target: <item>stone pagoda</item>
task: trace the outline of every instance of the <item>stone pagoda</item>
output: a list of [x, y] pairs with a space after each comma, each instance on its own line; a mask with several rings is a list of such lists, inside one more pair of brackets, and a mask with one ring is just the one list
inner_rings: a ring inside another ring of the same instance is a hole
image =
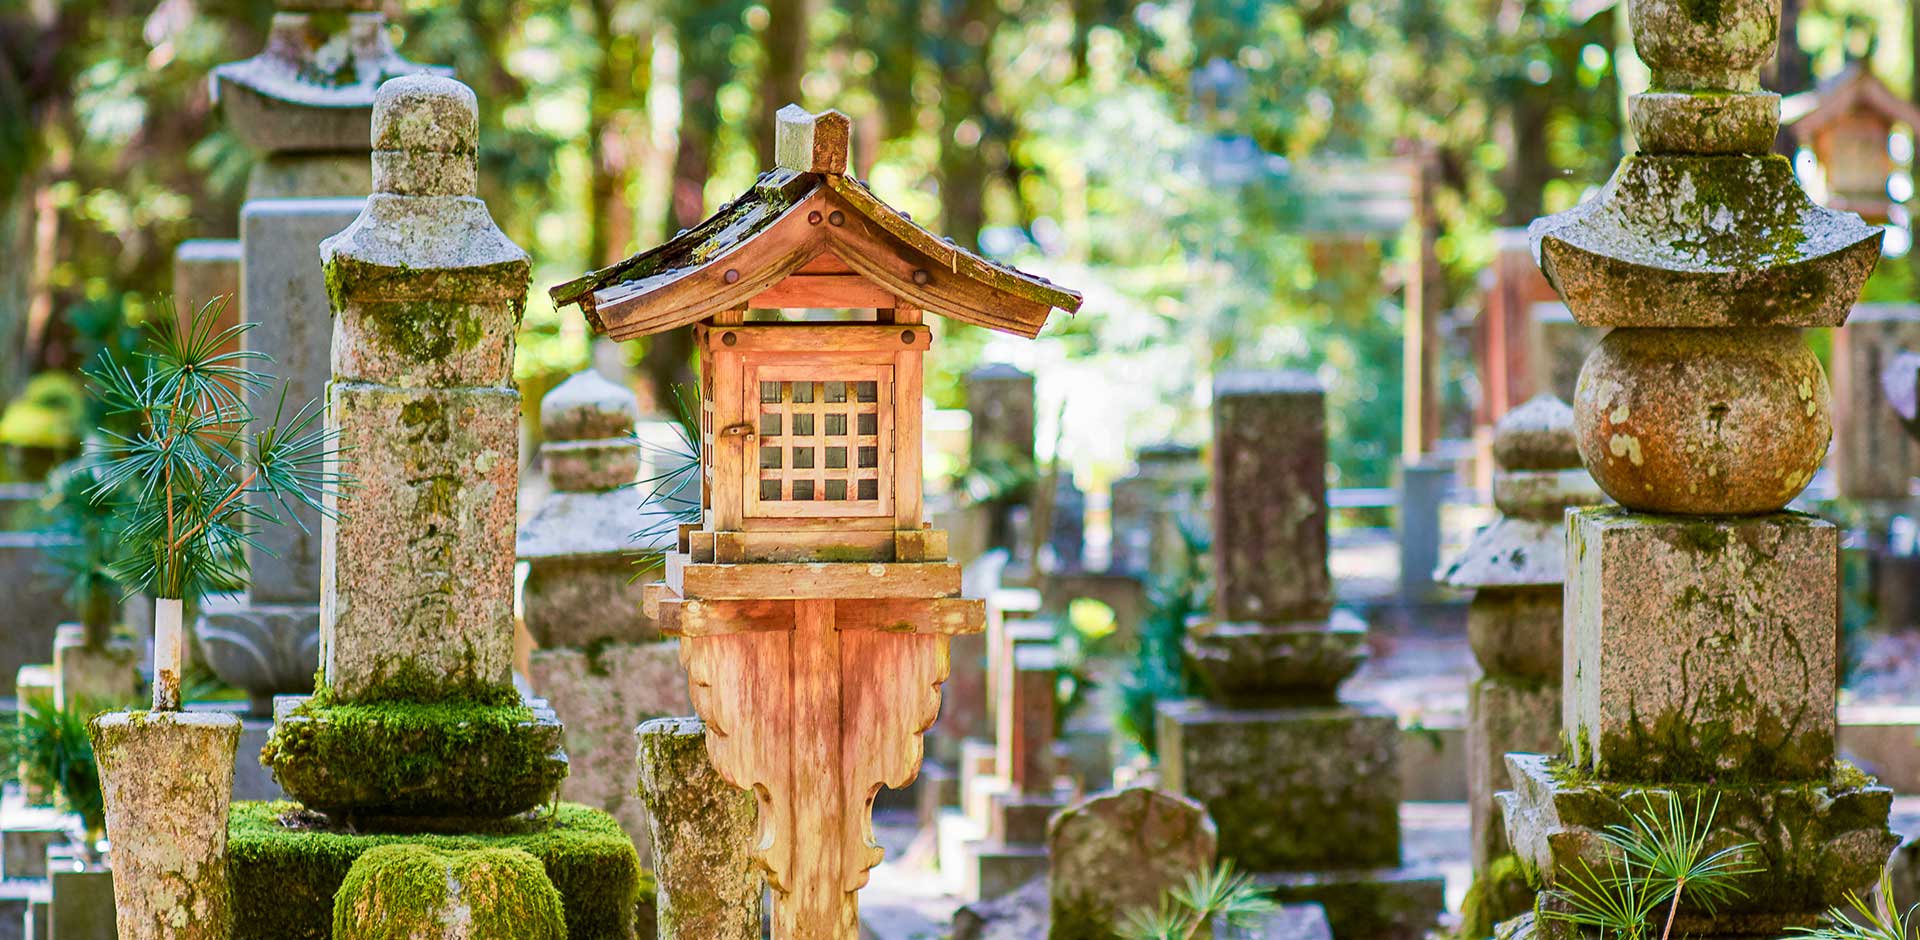
[[661, 637], [657, 623], [643, 612], [642, 589], [650, 579], [638, 553], [649, 549], [657, 556], [661, 546], [636, 540], [637, 535], [671, 545], [677, 520], [669, 513], [641, 507], [646, 491], [632, 485], [641, 472], [641, 449], [633, 431], [640, 412], [635, 394], [589, 367], [547, 392], [539, 405], [543, 438], [540, 453], [553, 490], [517, 533], [516, 552], [528, 567], [522, 595], [523, 622], [539, 647], [529, 654], [527, 677], [535, 693], [548, 700], [565, 725], [570, 771], [560, 790], [563, 798], [612, 812], [634, 839], [644, 864], [649, 860], [646, 811], [637, 794], [639, 768], [634, 761], [634, 728], [649, 719], [687, 715], [693, 712], [675, 641]]
[[[609, 814], [551, 800], [567, 769], [560, 724], [539, 700], [524, 701], [512, 686], [513, 589], [520, 399], [512, 384], [513, 345], [529, 279], [529, 257], [496, 228], [477, 192], [477, 102], [466, 85], [430, 74], [392, 79], [380, 87], [372, 114], [372, 195], [354, 223], [319, 247], [336, 320], [327, 419], [351, 465], [352, 499], [323, 527], [322, 677], [313, 697], [281, 696], [263, 760], [299, 806], [237, 803], [230, 829], [236, 938], [329, 936], [373, 935], [378, 922], [413, 937], [410, 917], [433, 917], [390, 893], [428, 872], [445, 879], [454, 906], [472, 905], [472, 923], [483, 924], [482, 905], [518, 897], [562, 899], [569, 936], [632, 939], [639, 868], [631, 841]], [[434, 833], [432, 844], [396, 857], [392, 844], [416, 833]], [[550, 936], [551, 922], [522, 924], [515, 937]], [[492, 888], [459, 894], [463, 879], [491, 879]]]
[[1598, 485], [1621, 506], [1578, 510], [1568, 517], [1562, 754], [1508, 757], [1513, 791], [1501, 795], [1510, 841], [1545, 886], [1532, 935], [1573, 938], [1579, 931], [1553, 914], [1566, 902], [1552, 892], [1584, 863], [1604, 872], [1609, 851], [1598, 833], [1638, 812], [1713, 815], [1712, 845], [1750, 844], [1738, 895], [1711, 914], [1682, 903], [1674, 935], [1715, 938], [1778, 936], [1871, 885], [1896, 841], [1886, 825], [1892, 794], [1835, 757], [1839, 589], [1837, 529], [1821, 519], [1784, 509], [1820, 466], [1831, 436], [1828, 381], [1798, 331], [1841, 324], [1880, 253], [1881, 232], [1853, 216], [1813, 205], [1797, 185], [1789, 160], [1769, 153], [1778, 124], [1779, 98], [1759, 89], [1758, 68], [1775, 53], [1779, 0], [1707, 4], [1675, 0], [1632, 0], [1634, 39], [1657, 90], [1633, 97], [1630, 116], [1640, 146], [1595, 198], [1530, 227], [1536, 258], [1581, 324], [1611, 329], [1581, 370], [1574, 406], [1579, 453]]
[[1506, 782], [1505, 755], [1511, 752], [1546, 752], [1556, 747], [1560, 736], [1565, 509], [1605, 502], [1581, 464], [1575, 440], [1573, 410], [1557, 398], [1543, 394], [1506, 413], [1496, 424], [1492, 447], [1497, 468], [1493, 480], [1494, 503], [1501, 516], [1479, 533], [1442, 576], [1446, 585], [1474, 591], [1467, 617], [1469, 643], [1482, 672], [1470, 687], [1467, 738], [1467, 772], [1471, 829], [1471, 858], [1480, 897], [1476, 911], [1505, 908], [1500, 917], [1531, 907], [1532, 896], [1517, 862], [1501, 861], [1511, 854], [1493, 794]]
[[1189, 628], [1185, 655], [1208, 689], [1206, 698], [1162, 703], [1156, 719], [1165, 785], [1202, 803], [1218, 827], [1220, 856], [1262, 876], [1284, 900], [1322, 900], [1340, 940], [1418, 940], [1442, 907], [1441, 881], [1400, 868], [1398, 721], [1385, 709], [1341, 702], [1338, 687], [1366, 658], [1366, 626], [1350, 613], [1335, 608], [1328, 558], [1325, 392], [1309, 374], [1282, 372], [1238, 372], [1219, 376], [1214, 385], [1212, 459], [1215, 593], [1213, 618]]
[[[202, 241], [184, 243], [176, 256], [175, 286], [178, 302], [198, 304], [230, 294], [223, 318], [254, 324], [241, 340], [246, 348], [272, 356], [291, 402], [324, 400], [331, 371], [329, 360], [333, 323], [322, 272], [315, 256], [321, 241], [347, 227], [364, 208], [369, 187], [370, 126], [377, 87], [390, 76], [450, 72], [399, 58], [389, 40], [387, 19], [377, 0], [281, 0], [271, 22], [266, 47], [259, 55], [215, 67], [209, 84], [226, 126], [257, 154], [241, 213], [238, 242]], [[223, 680], [248, 692], [254, 706], [245, 727], [238, 787], [241, 798], [267, 796], [275, 791], [252, 757], [266, 737], [273, 695], [311, 692], [319, 651], [322, 533], [319, 514], [305, 507], [289, 507], [299, 524], [266, 528], [247, 547], [248, 586], [244, 594], [210, 599], [194, 632], [208, 664]], [[255, 403], [256, 425], [270, 427], [275, 415], [274, 402]]]

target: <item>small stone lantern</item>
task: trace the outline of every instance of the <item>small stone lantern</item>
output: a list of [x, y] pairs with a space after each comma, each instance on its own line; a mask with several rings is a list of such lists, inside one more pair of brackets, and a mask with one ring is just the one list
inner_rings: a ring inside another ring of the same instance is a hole
[[1911, 131], [1920, 132], [1920, 109], [1887, 88], [1864, 61], [1856, 61], [1816, 92], [1782, 106], [1787, 111], [1795, 102], [1808, 109], [1787, 121], [1813, 151], [1826, 176], [1829, 208], [1857, 213], [1870, 223], [1885, 223], [1895, 202], [1888, 193], [1888, 180], [1896, 168], [1888, 148], [1888, 139], [1895, 125], [1906, 125]]
[[[691, 325], [701, 361], [702, 518], [681, 528], [661, 584], [647, 594], [664, 632], [680, 636], [695, 707], [706, 723], [709, 752], [721, 777], [759, 797], [761, 831], [756, 855], [775, 891], [774, 937], [784, 940], [853, 940], [857, 932], [855, 895], [882, 854], [870, 835], [871, 801], [881, 786], [905, 786], [918, 774], [922, 733], [937, 716], [950, 636], [981, 631], [982, 603], [960, 597], [960, 568], [947, 560], [947, 536], [922, 522], [922, 361], [933, 340], [923, 312], [1028, 338], [1038, 335], [1054, 309], [1077, 310], [1080, 295], [968, 252], [916, 225], [847, 173], [850, 121], [837, 111], [812, 114], [791, 105], [778, 113], [777, 165], [714, 215], [662, 245], [552, 289], [555, 305], [578, 304], [596, 331], [622, 341]], [[786, 321], [776, 311], [798, 308], [875, 311], [870, 319]]]

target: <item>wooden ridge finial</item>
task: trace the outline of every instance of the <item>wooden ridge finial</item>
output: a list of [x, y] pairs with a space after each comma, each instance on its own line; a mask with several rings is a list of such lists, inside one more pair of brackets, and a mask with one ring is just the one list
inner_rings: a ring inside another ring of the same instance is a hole
[[841, 176], [847, 172], [852, 121], [844, 114], [832, 109], [814, 115], [796, 104], [790, 104], [778, 110], [775, 153], [777, 166], [799, 172]]

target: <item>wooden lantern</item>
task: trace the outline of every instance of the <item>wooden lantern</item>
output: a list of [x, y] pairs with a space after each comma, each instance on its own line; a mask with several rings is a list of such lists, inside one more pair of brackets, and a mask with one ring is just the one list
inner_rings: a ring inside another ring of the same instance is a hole
[[[778, 113], [777, 166], [709, 219], [651, 250], [552, 289], [555, 305], [579, 304], [595, 330], [623, 340], [693, 326], [701, 363], [702, 521], [682, 526], [662, 583], [649, 589], [647, 604], [666, 632], [679, 636], [696, 708], [709, 726], [709, 753], [723, 778], [758, 795], [761, 827], [757, 857], [776, 893], [775, 936], [784, 940], [852, 940], [857, 934], [856, 893], [882, 855], [871, 839], [871, 801], [881, 786], [907, 786], [918, 773], [922, 733], [937, 716], [949, 636], [983, 629], [982, 603], [960, 597], [960, 567], [946, 559], [946, 536], [922, 521], [922, 366], [932, 339], [923, 312], [1032, 338], [1056, 308], [1076, 311], [1080, 295], [969, 252], [917, 226], [847, 174], [850, 122], [836, 111], [815, 115], [790, 105]], [[795, 322], [748, 312], [794, 308], [873, 310], [871, 317]]]
[[1904, 124], [1912, 131], [1920, 133], [1920, 109], [1889, 90], [1864, 62], [1856, 61], [1817, 91], [1784, 104], [1788, 123], [1810, 147], [1825, 173], [1830, 208], [1855, 212], [1872, 224], [1887, 223], [1893, 203], [1888, 193], [1888, 181], [1895, 168], [1887, 141], [1894, 126]]

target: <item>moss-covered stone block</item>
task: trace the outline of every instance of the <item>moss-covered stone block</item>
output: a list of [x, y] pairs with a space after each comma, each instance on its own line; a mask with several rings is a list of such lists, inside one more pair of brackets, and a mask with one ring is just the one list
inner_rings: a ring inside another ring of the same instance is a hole
[[356, 859], [336, 895], [333, 907], [333, 940], [413, 940], [417, 938], [458, 937], [467, 940], [563, 940], [567, 935], [561, 898], [539, 861], [521, 849], [491, 848], [445, 851], [413, 843], [376, 846]]
[[1437, 870], [1409, 866], [1386, 868], [1256, 876], [1256, 882], [1282, 904], [1320, 903], [1335, 940], [1426, 940], [1444, 910], [1444, 879]]
[[[1507, 758], [1514, 789], [1499, 794], [1510, 840], [1521, 862], [1539, 872], [1542, 886], [1550, 889], [1569, 872], [1581, 873], [1583, 864], [1604, 872], [1615, 851], [1600, 836], [1610, 826], [1633, 826], [1633, 814], [1665, 821], [1673, 800], [1686, 818], [1713, 819], [1706, 845], [1708, 852], [1751, 842], [1744, 860], [1756, 870], [1733, 882], [1743, 894], [1721, 905], [1716, 931], [1742, 917], [1773, 932], [1844, 901], [1845, 894], [1869, 889], [1898, 841], [1887, 825], [1893, 793], [1845, 762], [1834, 763], [1823, 780], [1720, 784], [1637, 785], [1600, 781], [1540, 755], [1513, 754]], [[1699, 921], [1676, 928], [1676, 936], [1698, 931]], [[1682, 904], [1682, 918], [1693, 914]]]
[[492, 702], [470, 702], [346, 704], [317, 697], [280, 714], [260, 758], [287, 792], [311, 810], [356, 819], [422, 816], [499, 818], [525, 812], [549, 800], [568, 771], [561, 724], [550, 709]]
[[343, 829], [292, 802], [236, 802], [230, 814], [228, 856], [234, 918], [233, 940], [329, 940], [333, 937], [335, 901], [357, 860], [374, 848], [397, 845], [417, 846], [443, 854], [488, 849], [518, 849], [536, 860], [559, 895], [568, 940], [635, 940], [635, 915], [642, 890], [651, 891], [651, 880], [640, 868], [631, 841], [609, 814], [574, 804], [560, 803], [549, 812], [484, 823], [463, 822], [459, 834], [426, 830], [355, 831]]
[[1516, 856], [1503, 855], [1479, 869], [1461, 904], [1459, 936], [1464, 940], [1479, 940], [1495, 936], [1496, 924], [1527, 914], [1533, 910], [1538, 889], [1538, 873]]
[[1249, 870], [1266, 871], [1395, 866], [1400, 860], [1398, 811], [1401, 791], [1398, 763], [1399, 729], [1395, 716], [1381, 709], [1348, 706], [1235, 709], [1197, 700], [1162, 703], [1157, 718], [1164, 785], [1203, 804], [1219, 829], [1219, 855]]
[[1618, 509], [1586, 509], [1569, 516], [1565, 727], [1573, 737], [1573, 759], [1609, 780], [1719, 782], [1825, 778], [1834, 758], [1839, 539], [1833, 525], [1798, 512], [1709, 520], [1635, 513]]

